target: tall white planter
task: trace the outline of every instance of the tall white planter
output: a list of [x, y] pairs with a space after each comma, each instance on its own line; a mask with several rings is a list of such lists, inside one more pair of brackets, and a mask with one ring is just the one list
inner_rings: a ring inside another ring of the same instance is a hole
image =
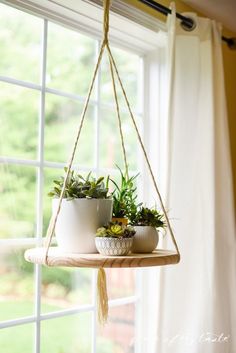
[[[69, 200], [63, 199], [62, 202], [61, 208], [56, 225], [55, 232], [58, 245], [64, 252], [81, 253], [96, 253], [97, 251], [95, 244], [95, 235], [97, 228], [111, 221], [112, 213], [112, 199], [77, 199]], [[59, 200], [57, 199], [53, 199], [52, 208], [55, 215]]]
[[159, 240], [159, 236], [158, 232], [156, 228], [151, 226], [136, 226], [134, 227], [136, 232], [133, 238], [133, 243], [131, 251], [135, 253], [151, 253], [157, 246]]

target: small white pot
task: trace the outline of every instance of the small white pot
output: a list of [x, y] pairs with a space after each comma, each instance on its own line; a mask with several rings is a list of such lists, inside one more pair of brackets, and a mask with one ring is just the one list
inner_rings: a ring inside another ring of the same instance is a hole
[[[62, 199], [61, 209], [57, 220], [55, 232], [58, 245], [64, 252], [81, 253], [96, 253], [97, 251], [95, 244], [95, 235], [97, 228], [98, 228], [111, 221], [112, 213], [112, 199], [76, 199], [70, 200]], [[59, 200], [54, 198], [52, 205], [54, 215], [57, 209]]]
[[156, 228], [151, 226], [136, 226], [134, 227], [136, 232], [134, 236], [134, 239], [132, 247], [132, 252], [137, 253], [151, 253], [157, 246], [159, 239], [159, 237], [158, 232]]
[[133, 241], [133, 237], [131, 238], [123, 238], [95, 237], [95, 242], [98, 252], [103, 255], [108, 256], [116, 256], [127, 255], [129, 252], [132, 246]]

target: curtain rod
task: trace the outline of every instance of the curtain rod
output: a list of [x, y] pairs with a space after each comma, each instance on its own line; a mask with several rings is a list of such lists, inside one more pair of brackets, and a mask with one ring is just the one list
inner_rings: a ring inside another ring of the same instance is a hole
[[[171, 9], [168, 8], [152, 0], [137, 0], [144, 4], [161, 13], [167, 16], [169, 14], [171, 14]], [[182, 15], [180, 13], [176, 13], [176, 17], [181, 20], [181, 24], [184, 29], [190, 31], [194, 29], [196, 25], [193, 19], [190, 18]], [[236, 38], [230, 38], [223, 36], [222, 35], [222, 40], [227, 43], [228, 47], [235, 50], [236, 48]]]

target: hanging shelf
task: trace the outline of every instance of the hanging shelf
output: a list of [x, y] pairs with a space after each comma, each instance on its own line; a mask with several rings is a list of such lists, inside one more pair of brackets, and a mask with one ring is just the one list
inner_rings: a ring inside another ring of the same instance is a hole
[[[108, 301], [104, 268], [124, 268], [139, 267], [160, 266], [177, 264], [180, 260], [180, 255], [173, 231], [158, 188], [144, 145], [133, 114], [113, 56], [110, 48], [108, 35], [109, 29], [109, 10], [111, 0], [104, 0], [104, 12], [103, 27], [104, 35], [94, 72], [82, 113], [80, 123], [71, 156], [69, 160], [67, 170], [57, 208], [55, 215], [52, 214], [45, 240], [45, 246], [27, 250], [25, 253], [25, 259], [30, 262], [50, 266], [83, 267], [94, 268], [98, 268], [98, 318], [101, 323], [105, 323], [108, 315]], [[128, 174], [128, 167], [123, 133], [122, 128], [119, 105], [116, 86], [116, 80], [118, 81], [135, 131], [140, 145], [157, 195], [170, 233], [171, 239], [175, 247], [175, 251], [158, 249], [152, 253], [146, 254], [131, 254], [127, 256], [103, 256], [99, 254], [84, 254], [66, 253], [56, 247], [51, 247], [52, 238], [54, 233], [64, 194], [72, 165], [88, 107], [92, 91], [100, 64], [105, 50], [107, 51], [109, 62], [113, 90], [115, 102], [124, 161], [126, 171]]]
[[[161, 266], [173, 264], [177, 264], [180, 260], [180, 256], [173, 251], [160, 249], [161, 250], [156, 250], [152, 253], [142, 254], [131, 254], [127, 256], [105, 256], [98, 254], [84, 254], [66, 253], [61, 250], [57, 247], [50, 247], [48, 252], [47, 259], [47, 265], [52, 267], [56, 266], [75, 267], [98, 268], [131, 268], [140, 267]], [[45, 264], [45, 247], [37, 248], [30, 249], [25, 252], [25, 258], [28, 262], [32, 262], [38, 264]]]

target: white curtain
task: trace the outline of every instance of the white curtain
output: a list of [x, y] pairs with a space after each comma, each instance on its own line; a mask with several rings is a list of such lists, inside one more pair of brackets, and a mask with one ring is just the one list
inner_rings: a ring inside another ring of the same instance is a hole
[[190, 32], [185, 31], [175, 19], [175, 14], [171, 15], [168, 21], [169, 31], [169, 77], [168, 142], [168, 185], [167, 206], [181, 254], [181, 261], [179, 265], [161, 268], [160, 301], [158, 313], [156, 338], [155, 336], [155, 353], [236, 353], [236, 250], [235, 217], [233, 206], [233, 196], [226, 107], [221, 46], [221, 26], [209, 19], [199, 18], [193, 13], [189, 14], [196, 23], [196, 28]]

